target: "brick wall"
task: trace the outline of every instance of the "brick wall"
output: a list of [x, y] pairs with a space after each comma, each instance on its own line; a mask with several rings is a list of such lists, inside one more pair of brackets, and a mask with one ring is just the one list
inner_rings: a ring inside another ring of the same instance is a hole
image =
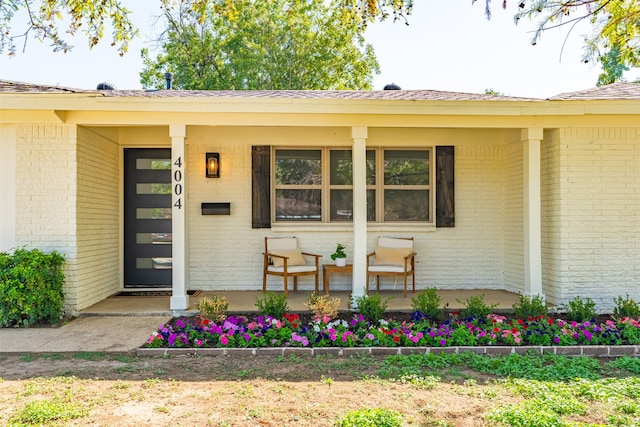
[[504, 179], [505, 192], [504, 203], [505, 212], [504, 221], [504, 247], [505, 269], [505, 289], [514, 292], [523, 292], [524, 276], [524, 250], [523, 205], [524, 201], [523, 194], [523, 143], [519, 141], [505, 146], [505, 161], [506, 165]]
[[119, 239], [121, 234], [119, 194], [120, 171], [119, 166], [119, 147], [115, 142], [89, 129], [79, 128], [78, 133], [77, 153], [78, 165], [77, 213], [77, 229], [78, 263], [77, 267], [78, 293], [76, 308], [79, 310], [91, 305], [117, 292], [120, 286], [120, 246]]
[[76, 205], [77, 182], [76, 177], [77, 162], [76, 155], [75, 127], [64, 125], [43, 125], [23, 124], [16, 127], [16, 245], [39, 249], [45, 252], [57, 251], [65, 257], [66, 267], [65, 303], [67, 308], [74, 307], [77, 301], [77, 255], [75, 243]]
[[[189, 184], [188, 206], [189, 252], [189, 287], [195, 289], [217, 290], [234, 289], [260, 289], [262, 280], [262, 255], [265, 236], [297, 236], [304, 250], [324, 255], [322, 261], [328, 262], [337, 242], [347, 244], [348, 262], [352, 261], [350, 249], [353, 237], [349, 226], [281, 226], [271, 229], [251, 229], [251, 145], [323, 146], [340, 144], [346, 147], [351, 147], [349, 131], [344, 128], [295, 129], [291, 128], [190, 128], [187, 133], [187, 160]], [[395, 130], [387, 132], [371, 130], [368, 145], [411, 144], [445, 143], [456, 145], [456, 228], [395, 227], [370, 224], [368, 249], [372, 250], [377, 235], [414, 236], [418, 255], [416, 261], [416, 280], [418, 288], [435, 287], [442, 289], [502, 289], [504, 285], [504, 206], [505, 153], [501, 138], [489, 147], [479, 145], [478, 138], [496, 137], [495, 131], [431, 134], [427, 131]], [[221, 157], [221, 178], [205, 179], [204, 158], [207, 151], [219, 152]], [[201, 202], [231, 202], [231, 216], [203, 216], [200, 212]], [[332, 275], [332, 289], [350, 289], [352, 278], [348, 275]], [[282, 279], [268, 278], [269, 289], [282, 289]], [[314, 286], [311, 278], [301, 278], [300, 287], [309, 291]], [[386, 286], [393, 286], [393, 279], [385, 279]]]
[[559, 250], [558, 269], [562, 287], [561, 300], [565, 302], [577, 296], [590, 296], [601, 309], [611, 308], [615, 297], [627, 294], [640, 301], [640, 167], [640, 129], [593, 128], [581, 129], [566, 128], [559, 131], [558, 176], [559, 192], [557, 196], [561, 199], [560, 234], [555, 236], [554, 243]]
[[563, 296], [562, 284], [563, 268], [562, 256], [561, 245], [563, 232], [566, 240], [567, 231], [563, 231], [562, 212], [564, 205], [562, 194], [567, 191], [561, 177], [561, 171], [566, 168], [566, 155], [561, 157], [561, 148], [558, 130], [544, 131], [544, 139], [541, 145], [541, 247], [543, 292], [548, 302], [552, 304], [557, 305], [561, 303]]

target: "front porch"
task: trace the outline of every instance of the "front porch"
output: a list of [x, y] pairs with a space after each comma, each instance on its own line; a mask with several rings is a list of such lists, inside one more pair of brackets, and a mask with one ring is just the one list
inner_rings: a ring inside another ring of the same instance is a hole
[[[169, 296], [113, 296], [76, 313], [80, 316], [129, 316], [172, 315]], [[519, 294], [501, 290], [439, 290], [438, 294], [442, 299], [442, 304], [448, 304], [449, 309], [454, 310], [462, 309], [466, 300], [474, 296], [484, 294], [484, 299], [487, 305], [497, 304], [496, 311], [511, 310], [513, 305], [519, 301]], [[255, 305], [256, 300], [264, 297], [262, 291], [221, 291], [216, 293], [225, 296], [229, 302], [229, 312], [242, 313], [257, 312]], [[412, 299], [415, 294], [408, 293], [407, 298], [403, 298], [401, 290], [380, 291], [382, 298], [391, 298], [388, 302], [388, 311], [412, 311]], [[308, 300], [310, 292], [306, 291], [288, 292], [288, 304], [292, 312], [301, 312], [309, 310], [303, 304]], [[194, 315], [198, 313], [196, 306], [200, 298], [211, 295], [215, 292], [203, 291], [189, 298], [189, 305], [186, 315]], [[340, 310], [349, 311], [349, 291], [337, 291], [331, 293], [331, 298], [337, 298], [341, 299]]]

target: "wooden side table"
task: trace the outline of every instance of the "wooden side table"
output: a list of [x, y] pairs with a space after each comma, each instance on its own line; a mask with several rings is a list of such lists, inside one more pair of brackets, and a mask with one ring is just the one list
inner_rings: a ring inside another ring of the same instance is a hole
[[323, 264], [323, 288], [326, 295], [330, 295], [330, 282], [329, 277], [331, 273], [339, 272], [340, 273], [352, 273], [353, 265], [348, 263], [346, 266], [337, 266], [334, 264]]

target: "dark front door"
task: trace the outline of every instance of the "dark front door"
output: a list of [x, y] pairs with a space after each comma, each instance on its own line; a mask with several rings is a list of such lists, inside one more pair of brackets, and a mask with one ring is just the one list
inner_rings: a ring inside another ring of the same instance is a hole
[[171, 287], [172, 275], [171, 166], [171, 149], [124, 149], [124, 191], [125, 195], [124, 206], [124, 255], [125, 261], [124, 286], [128, 288], [136, 287], [157, 288]]

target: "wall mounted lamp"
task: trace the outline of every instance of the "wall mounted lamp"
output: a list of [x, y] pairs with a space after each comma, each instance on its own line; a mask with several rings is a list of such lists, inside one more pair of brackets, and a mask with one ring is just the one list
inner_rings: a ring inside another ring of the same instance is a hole
[[206, 153], [206, 178], [220, 178], [220, 157], [219, 153]]

